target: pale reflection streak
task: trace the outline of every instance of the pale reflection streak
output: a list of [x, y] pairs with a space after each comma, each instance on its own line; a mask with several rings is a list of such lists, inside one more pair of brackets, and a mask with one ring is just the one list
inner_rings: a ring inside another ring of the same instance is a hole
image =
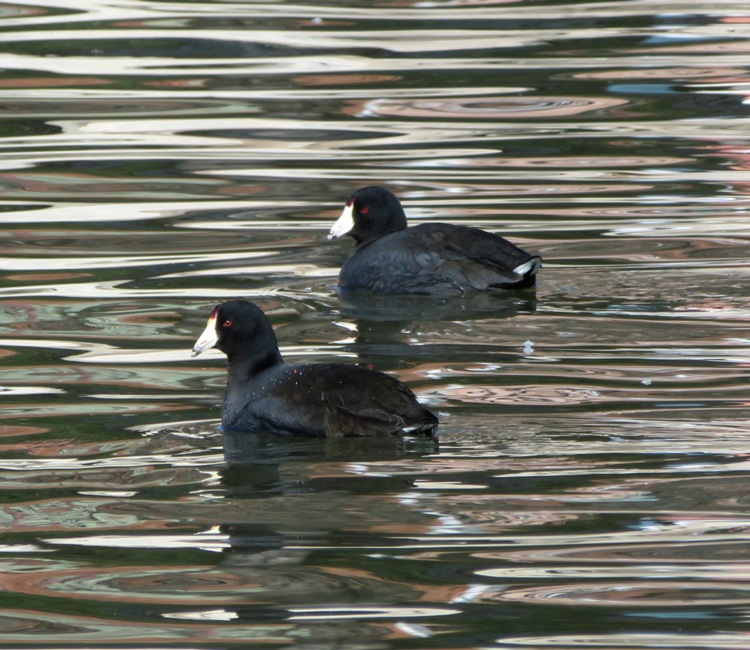
[[166, 298], [201, 299], [215, 302], [220, 299], [242, 298], [246, 299], [275, 296], [294, 295], [294, 291], [277, 290], [272, 288], [247, 290], [243, 289], [228, 289], [220, 286], [208, 288], [163, 289], [146, 288], [134, 289], [127, 286], [130, 281], [123, 281], [37, 285], [26, 285], [17, 288], [11, 287], [0, 289], [0, 296], [8, 299], [26, 297], [60, 297], [80, 299], [116, 298]]
[[[0, 348], [24, 348], [67, 349], [79, 352], [78, 354], [66, 357], [67, 360], [88, 363], [115, 363], [128, 364], [161, 363], [184, 361], [191, 361], [191, 342], [186, 340], [184, 347], [175, 349], [163, 348], [158, 349], [122, 348], [104, 343], [94, 342], [63, 340], [11, 338], [13, 339], [0, 339]], [[285, 357], [310, 356], [313, 346], [281, 345], [280, 350]], [[225, 359], [225, 355], [212, 348], [201, 356], [206, 359]], [[327, 343], [320, 349], [330, 353], [344, 346], [333, 343]], [[58, 389], [47, 388], [28, 387], [35, 394], [39, 392], [54, 392]], [[346, 352], [342, 351], [336, 355], [346, 357]], [[22, 394], [23, 388], [19, 388], [17, 394]], [[215, 298], [210, 304], [216, 304]]]
[[454, 609], [431, 607], [408, 607], [394, 606], [377, 608], [369, 607], [324, 607], [320, 608], [310, 607], [289, 607], [290, 620], [327, 620], [331, 619], [340, 620], [354, 619], [403, 618], [452, 615], [461, 613], [460, 609]]
[[[71, 480], [75, 480], [75, 472], [86, 470], [110, 470], [118, 468], [141, 468], [153, 465], [157, 465], [175, 468], [179, 467], [188, 469], [219, 465], [223, 462], [223, 455], [217, 450], [213, 453], [206, 453], [204, 449], [202, 452], [187, 453], [183, 455], [166, 453], [123, 456], [115, 456], [99, 459], [75, 458], [47, 458], [0, 459], [0, 469], [7, 470], [19, 470], [24, 472], [23, 476], [33, 477], [33, 473], [37, 471], [66, 473], [72, 471]], [[58, 475], [53, 482], [58, 485], [64, 480]], [[143, 482], [148, 485], [149, 477], [143, 474]], [[196, 468], [196, 475], [189, 477], [195, 482], [198, 472]], [[49, 475], [45, 474], [47, 480], [49, 484]], [[106, 481], [112, 481], [110, 476]]]
[[[256, 623], [245, 621], [241, 624], [228, 627], [218, 627], [213, 623], [201, 624], [197, 621], [190, 626], [171, 624], [162, 619], [152, 624], [142, 621], [131, 621], [121, 618], [106, 619], [95, 615], [90, 616], [48, 612], [16, 608], [6, 608], [0, 615], [0, 625], [6, 631], [1, 637], [15, 642], [20, 638], [25, 643], [39, 643], [49, 648], [50, 635], [54, 634], [55, 643], [91, 644], [96, 642], [108, 646], [114, 639], [117, 644], [133, 643], [150, 648], [158, 648], [164, 644], [179, 643], [197, 643], [214, 644], [219, 642], [236, 643], [238, 637], [269, 642], [274, 644], [293, 643], [298, 635], [295, 625], [279, 622], [269, 622]], [[330, 641], [327, 635], [323, 642]]]
[[129, 268], [158, 265], [175, 264], [191, 264], [204, 263], [210, 261], [220, 261], [242, 259], [251, 259], [276, 255], [280, 252], [268, 251], [255, 251], [253, 252], [215, 253], [201, 254], [181, 254], [137, 256], [138, 255], [124, 256], [109, 255], [102, 257], [97, 256], [30, 258], [0, 258], [0, 270], [27, 271], [42, 271], [62, 268], [67, 270]]
[[[184, 4], [149, 1], [118, 0], [113, 1], [89, 0], [85, 5], [67, 0], [25, 0], [24, 5], [43, 8], [52, 7], [69, 11], [63, 15], [47, 15], [29, 14], [3, 20], [10, 25], [68, 24], [112, 20], [126, 20], [191, 19], [198, 21], [214, 18], [234, 18], [258, 17], [306, 20], [312, 29], [328, 21], [338, 24], [342, 20], [358, 21], [371, 17], [382, 18], [381, 8], [386, 7], [388, 20], [406, 20], [422, 19], [447, 20], [459, 17], [469, 20], [528, 18], [530, 10], [522, 5], [510, 4], [497, 0], [446, 0], [442, 1], [420, 0], [415, 3], [376, 3], [372, 6], [328, 6], [317, 3], [249, 4], [229, 1], [208, 5], [194, 3]], [[626, 3], [595, 4], [596, 17], [601, 18], [639, 16], [643, 14], [643, 7]], [[745, 0], [724, 0], [720, 5], [711, 6], [711, 14], [716, 17], [744, 15], [746, 8]], [[682, 16], [695, 7], [685, 0], [665, 0], [658, 5], [667, 16]], [[567, 5], [565, 15], [570, 18], [590, 18], [593, 10], [590, 3]], [[682, 36], [704, 36], [716, 30], [714, 25], [681, 25]], [[664, 38], [668, 38], [674, 31], [674, 26], [664, 24]], [[652, 30], [642, 30], [644, 35], [653, 36]], [[558, 28], [554, 32], [568, 33]], [[622, 32], [611, 33], [612, 38]]]
[[150, 413], [154, 417], [162, 417], [169, 412], [193, 409], [192, 407], [181, 405], [164, 400], [160, 403], [152, 403], [140, 404], [131, 402], [125, 403], [115, 403], [111, 401], [107, 403], [97, 404], [88, 400], [75, 403], [56, 404], [58, 403], [40, 405], [38, 400], [23, 404], [3, 404], [2, 420], [11, 420], [18, 417], [23, 421], [28, 421], [37, 418], [89, 418], [93, 416], [103, 416], [120, 417], [138, 414]]
[[[359, 71], [370, 73], [393, 73], [422, 70], [425, 64], [419, 59], [389, 57], [375, 59], [349, 55], [327, 55], [263, 58], [199, 59], [155, 57], [75, 56], [47, 57], [1, 53], [0, 65], [9, 70], [31, 70], [61, 75], [114, 77], [134, 75], [157, 78], [165, 76], [178, 77], [237, 75], [288, 75], [349, 74]], [[526, 70], [540, 64], [538, 59], [512, 59], [489, 57], [482, 59], [458, 58], [440, 58], [440, 68], [446, 70], [464, 70], [468, 68], [493, 72], [500, 70]], [[576, 69], [610, 69], [613, 62], [604, 56], [599, 63], [591, 59], [559, 57], [543, 59], [545, 68]], [[712, 61], [716, 66], [741, 67], [746, 63], [746, 55], [740, 54], [712, 54]], [[675, 54], [655, 55], [649, 58], [649, 64], [655, 66], [670, 66], [675, 64]], [[705, 66], [706, 57], [696, 54], [692, 56], [682, 55], [678, 58], [683, 65]], [[637, 67], [643, 64], [643, 56], [618, 57], [616, 65]], [[475, 40], [470, 31], [455, 41], [455, 49], [470, 49]], [[423, 46], [405, 50], [409, 52], [438, 51], [444, 44], [438, 40], [429, 47]], [[487, 38], [484, 43], [487, 48], [503, 47], [504, 43], [496, 38]], [[93, 31], [86, 31], [82, 37], [84, 44], [89, 39], [96, 43]], [[342, 47], [341, 43], [332, 42], [321, 47]], [[128, 32], [120, 31], [114, 40], [125, 38]], [[361, 45], [360, 40], [355, 37], [353, 47]], [[109, 40], [113, 39], [112, 32], [105, 32]], [[30, 41], [40, 40], [38, 32]], [[311, 42], [310, 47], [322, 46]]]
[[[477, 534], [458, 531], [452, 534], [402, 535], [396, 529], [385, 535], [382, 530], [375, 539], [347, 542], [347, 552], [358, 551], [368, 553], [398, 552], [400, 556], [425, 559], [424, 554], [436, 556], [453, 552], [487, 560], [550, 561], [570, 555], [581, 555], [574, 559], [581, 562], [590, 548], [605, 556], [610, 551], [615, 554], [640, 549], [645, 557], [639, 563], [640, 576], [646, 576], [650, 553], [660, 553], [661, 566], [671, 566], [670, 549], [691, 545], [739, 545], [738, 538], [747, 538], [742, 528], [746, 523], [742, 515], [695, 519], [692, 514], [686, 514], [683, 520], [661, 526], [655, 525], [642, 530], [619, 531], [605, 534], [586, 533], [563, 535], [532, 533], [533, 517], [527, 523], [531, 529], [510, 527], [499, 534]], [[139, 503], [130, 505], [135, 514], [130, 515], [126, 507], [120, 507], [113, 515], [112, 524], [121, 526], [116, 517], [130, 517], [136, 530], [133, 534], [100, 534], [71, 537], [56, 536], [42, 539], [47, 543], [60, 546], [157, 549], [189, 548], [217, 552], [232, 547], [232, 536], [208, 530], [193, 534], [166, 534], [159, 532], [144, 532], [144, 523], [138, 523]], [[340, 548], [328, 542], [324, 534], [318, 542], [311, 535], [299, 540], [293, 532], [293, 526], [289, 520], [284, 527], [292, 526], [290, 534], [284, 536], [284, 552], [334, 550]], [[528, 567], [515, 577], [511, 568], [509, 573], [493, 569], [484, 569], [476, 575], [505, 578], [554, 578], [542, 570], [535, 575], [536, 568]], [[225, 511], [208, 503], [191, 511], [197, 521], [210, 520], [212, 510], [225, 516], [230, 515], [231, 509]], [[736, 576], [729, 565], [718, 574], [714, 565], [696, 569], [698, 573], [713, 576], [716, 580]], [[594, 578], [609, 577], [606, 569], [601, 573], [592, 565], [603, 561], [598, 557], [587, 562], [589, 575]], [[94, 519], [88, 527], [106, 528], [111, 526], [107, 521]], [[670, 572], [683, 578], [692, 570], [673, 567]], [[55, 525], [55, 531], [80, 527], [76, 524], [71, 526]], [[560, 577], [566, 577], [565, 569], [571, 566], [570, 561], [561, 568]], [[276, 518], [265, 512], [266, 519], [284, 518], [281, 511]], [[290, 506], [279, 502], [279, 507], [286, 511]], [[569, 577], [576, 577], [577, 569], [573, 568]], [[579, 517], [591, 514], [584, 510]]]
[[[329, 278], [333, 287], [338, 275], [338, 270], [333, 268], [326, 269], [311, 265], [300, 264], [294, 265], [293, 270], [289, 265], [278, 264], [280, 265], [254, 265], [250, 267], [223, 267], [219, 269], [206, 269], [164, 274], [157, 276], [163, 279], [221, 276], [225, 277], [232, 274], [271, 274], [276, 273], [288, 276], [292, 275], [296, 278], [302, 277], [313, 278]], [[227, 229], [233, 229], [231, 223]]]
[[230, 535], [211, 533], [203, 533], [194, 535], [157, 535], [153, 534], [132, 536], [133, 535], [101, 535], [69, 538], [61, 537], [56, 537], [44, 539], [46, 543], [57, 545], [66, 545], [90, 547], [133, 548], [134, 545], [142, 549], [184, 549], [188, 548], [214, 552], [218, 552], [231, 547]]
[[643, 607], [669, 608], [689, 606], [695, 608], [737, 606], [747, 604], [747, 587], [740, 577], [733, 581], [715, 576], [713, 580], [697, 583], [686, 580], [668, 580], [659, 575], [640, 574], [640, 579], [625, 587], [621, 582], [608, 583], [598, 579], [596, 584], [580, 583], [558, 584], [541, 587], [533, 586], [509, 589], [505, 587], [486, 590], [476, 601], [490, 603], [519, 602], [554, 605], [644, 608]]
[[89, 599], [123, 602], [179, 603], [189, 601], [193, 604], [198, 598], [206, 605], [226, 603], [242, 604], [248, 592], [247, 584], [238, 575], [208, 566], [130, 566], [103, 571], [99, 568], [81, 566], [76, 568], [53, 560], [29, 562], [25, 566], [23, 562], [5, 563], [0, 558], [0, 584], [5, 591], [38, 595], [64, 597], [76, 600]]
[[676, 578], [680, 580], [711, 580], [750, 581], [750, 568], [742, 561], [720, 565], [709, 565], [699, 560], [688, 562], [670, 558], [669, 563], [649, 564], [646, 559], [631, 566], [620, 564], [609, 566], [604, 563], [612, 560], [608, 558], [600, 558], [599, 563], [595, 560], [584, 566], [571, 564], [565, 565], [508, 566], [474, 571], [475, 575], [488, 577], [510, 579], [599, 579], [634, 578], [641, 579], [645, 576], [652, 578]]
[[[529, 577], [519, 565], [524, 566], [529, 573], [533, 572], [535, 566], [540, 565], [541, 576], [549, 567], [556, 566], [565, 576], [569, 568], [572, 576], [582, 577], [590, 566], [596, 574], [601, 570], [605, 576], [610, 576], [622, 565], [639, 568], [643, 565], [649, 567], [650, 575], [655, 575], [660, 571], [681, 576], [699, 575], [704, 578], [722, 576], [728, 571], [733, 575], [742, 576], [747, 565], [749, 544], [745, 534], [713, 543], [711, 535], [678, 543], [611, 544], [529, 548], [518, 551], [481, 551], [472, 555], [477, 558], [493, 561], [502, 561], [506, 568], [517, 567], [523, 577]], [[640, 576], [646, 575], [645, 569]]]
[[[204, 74], [228, 69], [235, 73], [240, 71], [267, 72], [277, 68], [274, 57], [245, 57], [221, 58], [184, 58], [146, 55], [141, 57], [108, 56], [101, 51], [99, 56], [58, 56], [43, 69], [64, 74], [79, 74], [91, 73], [110, 76], [120, 74], [162, 75], [167, 69], [174, 78], [182, 69], [189, 74]], [[377, 42], [379, 49], [402, 53], [426, 53], [490, 49], [540, 44], [543, 31], [481, 30], [441, 29], [437, 39], [435, 30], [411, 29], [367, 29], [367, 39]], [[181, 32], [193, 40], [202, 40], [218, 43], [262, 45], [293, 49], [312, 48], [321, 50], [356, 49], [361, 46], [360, 30], [335, 31], [327, 29], [293, 30], [251, 29], [235, 30], [193, 29]], [[68, 29], [64, 32], [66, 48], [72, 43], [94, 41], [100, 46], [125, 39], [141, 39], [145, 44], [161, 38], [179, 43], [181, 31], [173, 29], [143, 29], [131, 28], [114, 30], [87, 29], [83, 30]], [[364, 57], [340, 55], [323, 57], [281, 57], [286, 72], [297, 72], [313, 65], [317, 69], [337, 69], [336, 61], [363, 61]], [[0, 61], [12, 67], [35, 69], [34, 60], [44, 62], [44, 56], [1, 54]], [[4, 36], [4, 41], [11, 43], [35, 42], [41, 40], [41, 32], [14, 31]], [[555, 30], [556, 40], [581, 37], [587, 30]], [[604, 28], [590, 31], [590, 37], [605, 38], [608, 30]], [[402, 59], [400, 63], [415, 67], [423, 67], [425, 62]], [[441, 67], [450, 67], [450, 58], [441, 59]], [[54, 48], [55, 40], [47, 40], [48, 47]], [[625, 30], [617, 28], [618, 37]], [[472, 67], [476, 67], [477, 61], [471, 60]], [[390, 65], [394, 59], [388, 59], [385, 64]], [[70, 68], [74, 62], [78, 68]]]
[[[268, 91], [243, 88], [223, 89], [203, 89], [199, 86], [189, 86], [178, 91], [149, 88], [123, 89], [115, 92], [105, 88], [84, 88], [73, 90], [58, 87], [29, 89], [21, 87], [3, 89], [3, 100], [8, 102], [4, 110], [10, 116], [58, 118], [63, 115], [81, 118], [104, 115], [119, 118], [132, 115], [131, 109], [152, 118], [163, 111], [167, 115], [182, 115], [186, 113], [206, 120], [202, 110], [217, 107], [216, 116], [229, 116], [239, 113], [252, 117], [263, 112], [263, 106], [270, 100], [329, 100], [376, 99], [382, 97], [382, 90], [356, 85], [337, 88], [316, 88], [274, 89], [271, 99]], [[426, 87], [408, 88], [389, 88], [388, 95], [393, 98], [426, 98], [457, 97], [455, 88]], [[493, 96], [529, 92], [531, 87], [489, 86], [466, 86], [466, 92], [472, 96]], [[253, 100], [257, 104], [239, 105], [233, 100]], [[368, 75], [354, 71], [354, 81]], [[347, 123], [340, 123], [339, 127], [346, 128]]]
[[[434, 143], [436, 139], [443, 144], [464, 140], [474, 143], [476, 137], [488, 138], [501, 147], [501, 141], [544, 137], [553, 139], [578, 135], [591, 139], [609, 139], [620, 134], [667, 137], [672, 136], [704, 138], [715, 141], [718, 136], [738, 135], [747, 129], [750, 119], [710, 120], [683, 122], [652, 120], [645, 122], [621, 122], [613, 118], [604, 130], [600, 122], [577, 121], [570, 125], [542, 121], [564, 107], [568, 113], [578, 114], [607, 108], [595, 100], [587, 100], [579, 106], [568, 106], [580, 99], [559, 97], [556, 102], [549, 102], [543, 97], [529, 97], [523, 103], [515, 102], [510, 104], [517, 117], [540, 118], [524, 125], [496, 123], [505, 115], [501, 100], [493, 99], [500, 107], [493, 111], [473, 115], [470, 104], [456, 113], [456, 104], [462, 101], [454, 96], [431, 100], [433, 118], [448, 121], [439, 123], [408, 118], [425, 100], [394, 102], [385, 105], [365, 99], [349, 108], [349, 112], [371, 111], [371, 115], [355, 122], [274, 118], [270, 117], [200, 119], [196, 118], [166, 118], [147, 120], [114, 119], [91, 121], [58, 120], [54, 123], [67, 135], [38, 135], [33, 138], [35, 148], [46, 142], [53, 144], [84, 137], [89, 146], [100, 138], [107, 142], [132, 145], [139, 138], [149, 136], [148, 145], [170, 144], [170, 138], [184, 132], [201, 132], [201, 136], [183, 136], [186, 144], [203, 143], [207, 145], [219, 145], [231, 152], [247, 154], [246, 146], [256, 144], [261, 151], [272, 147], [283, 147], [279, 155], [305, 149], [311, 156], [321, 151], [368, 152], [368, 147], [377, 146], [393, 155], [403, 155], [410, 152], [389, 151], [385, 144]], [[232, 136], [210, 137], [211, 132], [224, 130], [240, 133], [268, 130], [299, 134], [300, 140], [276, 140], [272, 138]], [[352, 134], [352, 141], [305, 140], [305, 132], [311, 129]], [[3, 147], [32, 143], [28, 138], [2, 138]], [[379, 109], [389, 105], [388, 120], [380, 119]], [[441, 114], [442, 109], [450, 109], [454, 114]], [[680, 168], [678, 158], [675, 171], [688, 171]], [[371, 138], [362, 136], [369, 128]], [[46, 152], [46, 156], [54, 156], [56, 152]], [[411, 153], [413, 159], [422, 157]], [[86, 151], [92, 156], [97, 151]], [[473, 146], [468, 152], [477, 151]]]
[[6, 397], [28, 395], [43, 395], [62, 394], [66, 391], [58, 388], [25, 385], [27, 386], [14, 386], [2, 385], [0, 388], [0, 394], [2, 397]]
[[[250, 200], [240, 201], [223, 200], [181, 201], [170, 201], [166, 204], [155, 202], [136, 202], [97, 204], [75, 204], [71, 205], [66, 202], [58, 205], [51, 205], [44, 202], [37, 203], [2, 200], [2, 205], [18, 208], [12, 211], [0, 213], [0, 223], [12, 225], [38, 223], [100, 223], [105, 212], [107, 222], [120, 222], [159, 219], [182, 216], [191, 210], [259, 210], [268, 209], [276, 204], [267, 201], [259, 202]], [[272, 222], [267, 220], [260, 223], [269, 228], [289, 228], [302, 227], [309, 224]], [[309, 203], [291, 200], [283, 202], [286, 207], [309, 206]]]
[[569, 535], [548, 533], [542, 535], [528, 534], [514, 535], [507, 531], [497, 534], [412, 535], [408, 536], [392, 534], [392, 543], [403, 542], [396, 547], [404, 550], [454, 548], [460, 542], [462, 549], [494, 549], [499, 553], [505, 550], [511, 551], [524, 547], [545, 547], [552, 551], [557, 548], [582, 548], [612, 544], [618, 548], [626, 548], [631, 545], [642, 544], [670, 545], [702, 541], [714, 544], [735, 543], [739, 532], [747, 529], [747, 521], [742, 515], [717, 517], [706, 514], [699, 520], [689, 513], [677, 524], [669, 522], [662, 525], [655, 523], [652, 527], [640, 530], [623, 530], [605, 534], [593, 532]]
[[545, 648], [567, 650], [571, 648], [583, 649], [590, 648], [594, 649], [611, 648], [618, 650], [646, 650], [678, 648], [685, 650], [693, 648], [697, 650], [747, 650], [748, 639], [746, 633], [711, 633], [707, 634], [689, 633], [649, 633], [645, 632], [619, 633], [607, 634], [582, 633], [574, 635], [560, 634], [554, 636], [529, 634], [523, 637], [500, 637], [491, 648], [498, 650], [529, 647], [534, 649]]
[[[54, 633], [55, 642], [88, 643], [100, 642], [106, 645], [115, 639], [117, 643], [137, 644], [143, 647], [158, 648], [165, 644], [182, 643], [214, 645], [218, 643], [236, 645], [238, 640], [277, 645], [297, 644], [301, 636], [309, 647], [330, 647], [332, 642], [345, 645], [353, 639], [371, 638], [379, 641], [382, 637], [399, 638], [427, 635], [427, 624], [415, 625], [384, 622], [370, 622], [341, 620], [327, 626], [322, 624], [301, 626], [299, 621], [289, 621], [287, 617], [279, 616], [279, 610], [261, 608], [259, 620], [253, 620], [247, 611], [231, 611], [214, 608], [167, 615], [162, 614], [158, 623], [151, 624], [143, 621], [109, 620], [94, 616], [49, 613], [23, 609], [8, 609], [0, 614], [0, 623], [7, 632], [5, 637], [11, 639], [22, 638], [27, 643], [49, 644], [50, 634]], [[192, 620], [189, 626], [169, 622], [182, 619]], [[226, 621], [232, 621], [233, 625], [216, 625]], [[444, 628], [438, 627], [434, 633], [446, 632]]]

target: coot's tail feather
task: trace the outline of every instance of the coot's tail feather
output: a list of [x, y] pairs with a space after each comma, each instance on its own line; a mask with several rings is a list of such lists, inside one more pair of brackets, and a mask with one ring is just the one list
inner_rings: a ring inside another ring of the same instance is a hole
[[513, 269], [513, 272], [523, 277], [529, 277], [535, 275], [541, 267], [542, 263], [541, 257], [532, 257], [532, 258]]

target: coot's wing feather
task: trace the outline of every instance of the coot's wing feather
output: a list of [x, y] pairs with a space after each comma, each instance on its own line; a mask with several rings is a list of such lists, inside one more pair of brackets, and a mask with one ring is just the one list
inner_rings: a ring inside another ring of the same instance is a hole
[[517, 287], [532, 286], [541, 261], [499, 236], [474, 228], [445, 224], [431, 223], [417, 226], [380, 238], [355, 250], [345, 262], [338, 280], [343, 288], [363, 288], [382, 293], [426, 293], [449, 296], [463, 293], [467, 290], [483, 290], [494, 286]]
[[338, 406], [329, 404], [330, 408], [326, 410], [326, 432], [329, 437], [360, 436], [386, 436], [395, 435], [405, 429], [405, 420], [401, 417], [388, 412], [376, 407], [357, 406], [353, 407]]
[[419, 404], [414, 395], [406, 386], [393, 377], [360, 366], [333, 364], [312, 364], [292, 367], [288, 379], [296, 384], [299, 390], [291, 395], [286, 391], [288, 413], [298, 409], [306, 419], [323, 428], [329, 437], [394, 435], [405, 430], [414, 430], [432, 433], [437, 425], [437, 419]]
[[533, 276], [541, 262], [540, 258], [531, 255], [514, 244], [498, 235], [471, 227], [447, 224], [425, 224], [408, 229], [413, 238], [412, 244], [433, 254], [433, 258], [438, 257], [444, 268], [463, 275], [471, 286], [479, 289], [495, 285], [520, 283], [529, 272]]

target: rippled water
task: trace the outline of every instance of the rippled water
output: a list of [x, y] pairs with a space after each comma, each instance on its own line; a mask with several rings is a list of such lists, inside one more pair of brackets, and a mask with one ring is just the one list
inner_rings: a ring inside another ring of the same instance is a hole
[[[746, 1], [560, 2], [483, 0], [269, 3], [39, 0], [0, 5], [0, 481], [0, 643], [4, 647], [375, 648], [747, 648], [750, 611], [750, 407], [748, 310], [750, 15]], [[360, 361], [397, 375], [441, 416], [441, 441], [318, 441], [220, 435], [217, 426], [225, 374], [220, 354], [190, 360], [189, 351], [216, 301], [247, 296], [270, 313], [287, 359]], [[374, 182], [398, 193], [412, 221], [441, 219], [495, 230], [546, 259], [537, 291], [455, 301], [391, 300], [344, 304], [332, 288], [350, 242], [324, 238], [351, 191]]]

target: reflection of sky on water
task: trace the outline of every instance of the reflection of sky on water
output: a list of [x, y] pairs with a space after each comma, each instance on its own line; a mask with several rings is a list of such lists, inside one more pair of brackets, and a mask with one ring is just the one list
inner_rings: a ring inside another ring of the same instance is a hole
[[[731, 0], [709, 8], [678, 0], [655, 7], [629, 2], [540, 6], [529, 2], [233, 3], [63, 2], [0, 7], [0, 227], [0, 522], [5, 533], [0, 548], [0, 643], [7, 645], [171, 645], [210, 646], [306, 644], [310, 647], [629, 647], [744, 647], [747, 543], [747, 217], [746, 4]], [[226, 363], [219, 352], [192, 360], [189, 351], [213, 304], [231, 297], [253, 298], [269, 314], [288, 360], [362, 362], [401, 377], [441, 418], [441, 441], [329, 441], [238, 436], [217, 430]], [[536, 293], [443, 302], [337, 296], [333, 284], [351, 242], [324, 239], [352, 190], [369, 183], [386, 183], [401, 197], [411, 222], [445, 220], [497, 231], [546, 259]]]

